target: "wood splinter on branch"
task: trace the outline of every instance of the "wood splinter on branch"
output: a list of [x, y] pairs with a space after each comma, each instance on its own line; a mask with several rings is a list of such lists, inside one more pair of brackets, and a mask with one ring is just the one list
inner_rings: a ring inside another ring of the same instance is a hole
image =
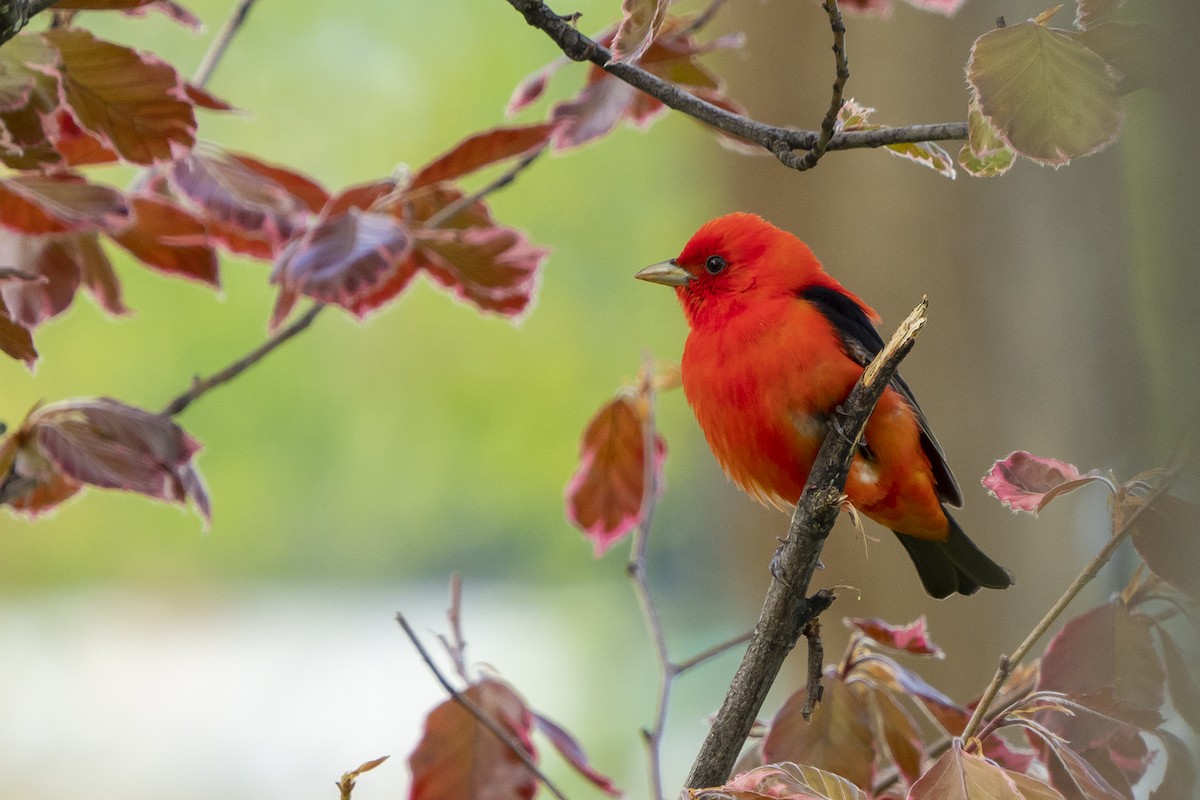
[[760, 617], [741, 663], [688, 776], [686, 788], [699, 789], [725, 784], [768, 692], [799, 635], [832, 603], [833, 595], [826, 590], [806, 596], [823, 544], [839, 513], [845, 483], [855, 451], [873, 409], [927, 321], [928, 299], [922, 299], [867, 368], [841, 408], [842, 430], [831, 427], [818, 454], [776, 559], [777, 571], [769, 587]]

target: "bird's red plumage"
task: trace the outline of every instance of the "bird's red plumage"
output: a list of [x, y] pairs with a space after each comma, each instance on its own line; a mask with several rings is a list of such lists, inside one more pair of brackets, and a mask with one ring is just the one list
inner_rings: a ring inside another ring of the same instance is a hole
[[[689, 241], [675, 262], [693, 277], [676, 289], [690, 326], [682, 364], [684, 390], [712, 450], [729, 476], [744, 490], [763, 501], [786, 507], [797, 501], [825, 434], [828, 417], [846, 398], [863, 370], [846, 352], [837, 331], [817, 307], [801, 298], [801, 293], [815, 286], [836, 291], [859, 307], [872, 322], [879, 315], [825, 272], [804, 242], [750, 214], [733, 214], [708, 222]], [[896, 532], [939, 542], [948, 536], [948, 525], [930, 462], [922, 447], [917, 413], [904, 396], [892, 388], [886, 389], [866, 429], [864, 438], [874, 458], [856, 457], [845, 488], [850, 501], [866, 515]], [[716, 254], [728, 264], [718, 274], [709, 274], [704, 264]]]

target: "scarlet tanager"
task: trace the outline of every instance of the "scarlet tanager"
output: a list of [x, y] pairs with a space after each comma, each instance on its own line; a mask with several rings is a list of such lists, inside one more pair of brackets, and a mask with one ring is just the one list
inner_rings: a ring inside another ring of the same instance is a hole
[[[796, 237], [751, 214], [735, 213], [706, 222], [692, 237], [677, 258], [642, 269], [635, 277], [675, 288], [690, 328], [682, 359], [682, 382], [689, 402], [715, 456], [732, 480], [758, 500], [786, 509], [797, 502], [836, 409], [846, 399], [868, 362], [885, 346], [875, 327], [878, 314], [824, 271], [810, 249]], [[897, 375], [884, 392], [867, 425], [845, 484], [849, 501], [866, 516], [894, 531], [915, 565], [927, 593], [938, 598], [1012, 585], [1012, 576], [977, 548], [945, 509], [962, 505], [962, 496], [941, 449], [907, 384]]]

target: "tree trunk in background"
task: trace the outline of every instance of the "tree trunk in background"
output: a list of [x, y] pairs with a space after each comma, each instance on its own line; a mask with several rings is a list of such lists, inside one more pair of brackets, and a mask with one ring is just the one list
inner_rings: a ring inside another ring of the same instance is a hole
[[[833, 152], [806, 175], [786, 170], [772, 159], [725, 159], [728, 205], [712, 211], [754, 210], [805, 239], [834, 275], [883, 313], [885, 338], [925, 293], [930, 297], [930, 323], [902, 370], [937, 432], [963, 487], [967, 506], [956, 515], [971, 537], [1018, 576], [1015, 589], [936, 602], [923, 595], [916, 575], [891, 534], [867, 522], [869, 559], [849, 524], [841, 522], [828, 546], [817, 585], [850, 584], [863, 592], [843, 591], [827, 623], [826, 654], [832, 659], [845, 641], [836, 618], [876, 615], [901, 623], [924, 613], [949, 656], [929, 676], [963, 700], [981, 691], [999, 656], [1017, 643], [1107, 537], [1106, 508], [1098, 490], [1062, 499], [1038, 519], [1005, 511], [978, 483], [992, 462], [1019, 448], [1126, 476], [1162, 462], [1167, 448], [1150, 445], [1171, 441], [1185, 409], [1195, 409], [1196, 337], [1182, 338], [1181, 320], [1195, 332], [1195, 292], [1180, 292], [1181, 261], [1199, 254], [1195, 164], [1183, 139], [1192, 131], [1168, 99], [1159, 107], [1172, 118], [1145, 122], [1145, 135], [1128, 135], [1106, 152], [1055, 170], [1023, 162], [1002, 178], [983, 180], [961, 173], [955, 182], [883, 152]], [[895, 125], [965, 119], [967, 95], [963, 72], [972, 40], [995, 25], [994, 6], [970, 3], [952, 21], [898, 4], [891, 19], [847, 17], [847, 44], [851, 73], [847, 95], [877, 110], [876, 121]], [[748, 30], [747, 56], [728, 68], [735, 96], [766, 121], [815, 129], [828, 103], [833, 71], [829, 26], [817, 2], [729, 5], [730, 27]], [[1181, 181], [1186, 195], [1149, 237], [1141, 233], [1143, 219], [1169, 203], [1137, 189], [1142, 164], [1159, 163]], [[747, 522], [763, 546], [736, 549], [744, 571], [758, 570], [787, 525], [783, 516], [754, 515]], [[1123, 581], [1119, 563], [1091, 588], [1090, 601], [1098, 601]], [[1145, 249], [1177, 240], [1178, 245], [1147, 269]], [[1165, 130], [1177, 141], [1168, 149], [1153, 142]], [[1173, 309], [1169, 315], [1138, 315], [1146, 307]], [[1178, 39], [1200, 28], [1172, 24]], [[1064, 9], [1056, 23], [1067, 27], [1074, 9]], [[1190, 62], [1181, 80], [1200, 74]]]

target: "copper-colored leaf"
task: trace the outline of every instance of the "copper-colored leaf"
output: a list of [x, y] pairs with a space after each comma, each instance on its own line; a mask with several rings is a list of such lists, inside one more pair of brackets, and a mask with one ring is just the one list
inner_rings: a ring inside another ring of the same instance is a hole
[[1122, 122], [1119, 93], [1103, 59], [1065, 32], [1053, 30], [1035, 20], [990, 31], [975, 40], [966, 73], [984, 114], [1005, 143], [1018, 153], [1043, 164], [1062, 165], [1074, 158], [1098, 152], [1116, 139]]
[[107, 398], [66, 401], [34, 410], [13, 437], [19, 451], [2, 483], [6, 485], [19, 485], [24, 491], [7, 493], [4, 500], [19, 509], [34, 513], [44, 510], [54, 503], [41, 502], [31, 507], [30, 500], [35, 492], [62, 486], [64, 491], [54, 502], [64, 499], [83, 485], [131, 491], [170, 502], [193, 503], [207, 521], [211, 515], [208, 495], [192, 461], [201, 446], [169, 418]]
[[1042, 658], [1038, 689], [1062, 692], [1101, 710], [1121, 716], [1121, 712], [1157, 711], [1163, 703], [1165, 678], [1164, 670], [1155, 648], [1148, 623], [1142, 617], [1133, 614], [1120, 602], [1110, 602], [1087, 611], [1069, 621], [1052, 640]]
[[982, 480], [983, 486], [995, 497], [1014, 511], [1039, 512], [1054, 497], [1081, 487], [1092, 481], [1104, 481], [1095, 471], [1084, 475], [1073, 465], [1056, 459], [1034, 456], [1024, 451], [1015, 451], [1003, 459], [995, 462], [992, 468]]
[[739, 800], [868, 800], [868, 795], [861, 789], [841, 776], [812, 766], [785, 762], [760, 766], [738, 775], [723, 786], [691, 792], [693, 797], [711, 792]]
[[1132, 538], [1134, 546], [1153, 572], [1174, 587], [1187, 594], [1194, 600], [1200, 600], [1200, 546], [1200, 506], [1172, 495], [1163, 495], [1140, 513]]
[[801, 690], [789, 697], [771, 722], [768, 732], [761, 745], [763, 760], [769, 762], [790, 761], [810, 765], [841, 776], [865, 790], [870, 790], [873, 778], [876, 749], [871, 729], [870, 713], [865, 700], [863, 687], [845, 681], [831, 670], [824, 676], [824, 695], [806, 723], [801, 713], [805, 700], [805, 691]]
[[319, 213], [330, 198], [328, 191], [315, 180], [294, 170], [280, 165], [267, 163], [246, 154], [229, 152], [227, 155], [242, 166], [257, 174], [269, 179], [282, 187], [314, 214]]
[[97, 38], [82, 28], [54, 29], [44, 34], [61, 55], [63, 95], [81, 126], [90, 131], [130, 162], [146, 165], [170, 160], [186, 152], [194, 145], [196, 124], [192, 105], [185, 97], [181, 78], [174, 68], [153, 56]]
[[121, 193], [109, 187], [89, 183], [77, 175], [23, 175], [0, 181], [0, 223], [16, 231], [28, 234], [42, 234], [78, 230], [112, 229], [121, 226], [129, 215], [128, 204]]
[[326, 219], [293, 242], [280, 258], [270, 280], [285, 291], [307, 295], [321, 302], [336, 304], [360, 316], [377, 307], [378, 291], [398, 275], [404, 275], [405, 286], [414, 274], [408, 260], [412, 249], [412, 238], [406, 226], [392, 215], [363, 212], [353, 208], [345, 213]]
[[872, 690], [869, 696], [875, 715], [876, 726], [900, 774], [911, 784], [921, 775], [921, 768], [925, 753], [917, 724], [910, 714], [893, 696], [890, 692], [882, 690]]
[[611, 779], [595, 770], [589, 763], [587, 756], [579, 742], [567, 731], [557, 724], [540, 714], [534, 713], [537, 729], [546, 736], [557, 751], [575, 771], [600, 790], [612, 797], [619, 797], [623, 794], [615, 785]]
[[845, 620], [847, 624], [878, 643], [895, 650], [899, 650], [916, 655], [931, 655], [937, 658], [944, 658], [944, 652], [927, 636], [926, 619], [923, 615], [906, 626], [898, 626], [892, 625], [879, 618], [849, 618]]
[[167, 174], [169, 183], [176, 194], [185, 199], [210, 228], [212, 235], [233, 252], [257, 258], [274, 259], [296, 232], [311, 216], [309, 201], [315, 199], [306, 186], [305, 197], [298, 196], [288, 186], [276, 179], [275, 168], [260, 169], [261, 162], [205, 145], [194, 149], [190, 154], [171, 165]]
[[81, 166], [112, 163], [119, 160], [117, 153], [97, 137], [80, 127], [71, 112], [66, 107], [60, 107], [53, 116], [53, 145], [69, 166]]
[[0, 293], [0, 350], [12, 358], [23, 361], [30, 366], [36, 361], [38, 354], [33, 342], [30, 330], [13, 321], [4, 307], [3, 295]]
[[1007, 770], [983, 758], [965, 752], [957, 739], [952, 746], [913, 786], [908, 796], [909, 800], [1063, 800], [1063, 796], [1054, 789], [1042, 782], [1019, 773]]
[[[623, 394], [618, 396], [601, 408], [588, 424], [581, 441], [579, 467], [569, 482], [566, 491], [566, 513], [568, 518], [593, 544], [595, 554], [598, 558], [639, 523], [645, 510], [645, 413], [637, 398]], [[666, 441], [655, 432], [653, 463], [656, 488], [662, 490], [662, 469], [666, 454]]]
[[[421, 741], [408, 760], [413, 777], [409, 800], [530, 800], [537, 789], [536, 778], [515, 753], [456, 701], [450, 699], [438, 706], [427, 717]], [[534, 717], [523, 701], [507, 684], [489, 677], [469, 687], [462, 693], [518, 743], [530, 758], [537, 758], [530, 737]]]
[[12, 265], [35, 278], [30, 280], [0, 282], [0, 293], [10, 318], [20, 326], [31, 329], [56, 316], [70, 306], [81, 280], [81, 271], [69, 238], [42, 236], [27, 236], [0, 229], [0, 265]]
[[439, 283], [449, 289], [458, 297], [485, 311], [512, 318], [527, 310], [535, 295], [540, 267], [548, 256], [548, 251], [533, 245], [522, 232], [501, 226], [467, 228], [460, 230], [417, 230], [417, 262]]
[[555, 127], [553, 123], [542, 123], [533, 125], [502, 128], [496, 128], [469, 136], [413, 174], [409, 189], [413, 189], [432, 183], [456, 179], [489, 165], [526, 153], [547, 143]]
[[1065, 742], [1053, 737], [1041, 736], [1044, 746], [1044, 758], [1052, 785], [1067, 797], [1083, 800], [1127, 800], [1126, 796], [1115, 788], [1081, 755]]
[[80, 268], [82, 285], [102, 308], [112, 314], [119, 315], [129, 313], [129, 309], [124, 305], [121, 287], [111, 263], [101, 247], [97, 233], [83, 232], [72, 236], [77, 260]]
[[127, 14], [134, 16], [143, 15], [149, 8], [160, 11], [172, 19], [194, 29], [199, 29], [202, 25], [200, 19], [178, 3], [168, 0], [59, 0], [54, 7], [58, 10], [120, 10]]
[[113, 240], [144, 264], [162, 272], [195, 280], [215, 288], [219, 286], [218, 261], [213, 249], [207, 244], [207, 233], [204, 224], [195, 217], [164, 198], [140, 196], [132, 199], [134, 219], [124, 230], [111, 235]]
[[638, 60], [647, 50], [662, 27], [672, 0], [622, 0], [622, 17], [611, 45], [612, 57], [609, 63], [632, 63]]
[[376, 210], [375, 206], [389, 198], [399, 196], [400, 184], [395, 178], [390, 177], [348, 187], [334, 194], [328, 201], [322, 212], [322, 217], [331, 217], [344, 213], [352, 208], [367, 211]]

